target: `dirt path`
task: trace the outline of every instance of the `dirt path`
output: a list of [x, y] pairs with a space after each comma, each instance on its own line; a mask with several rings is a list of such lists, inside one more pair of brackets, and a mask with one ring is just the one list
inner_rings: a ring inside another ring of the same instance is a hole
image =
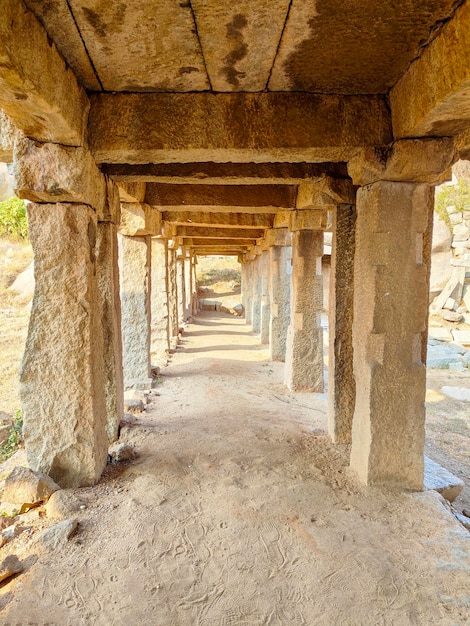
[[[30, 538], [14, 540], [9, 549], [35, 563], [26, 573], [0, 588], [1, 624], [45, 624], [61, 626], [189, 626], [403, 625], [467, 624], [470, 589], [470, 536], [453, 519], [435, 495], [427, 494], [408, 495], [363, 488], [348, 474], [348, 447], [331, 445], [325, 435], [326, 399], [319, 395], [291, 394], [282, 386], [282, 364], [266, 362], [266, 353], [241, 319], [215, 313], [200, 315], [189, 328], [148, 408], [135, 424], [123, 428], [122, 438], [134, 444], [140, 456], [124, 466], [109, 466], [101, 483], [93, 488], [70, 491], [85, 507], [74, 514], [80, 521], [79, 530], [66, 546], [54, 553], [40, 553]], [[36, 510], [29, 513], [31, 528], [53, 524]]]

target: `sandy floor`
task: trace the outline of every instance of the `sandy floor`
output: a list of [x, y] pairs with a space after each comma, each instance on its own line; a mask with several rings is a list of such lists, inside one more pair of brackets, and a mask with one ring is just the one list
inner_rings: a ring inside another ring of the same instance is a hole
[[[7, 546], [32, 565], [27, 572], [0, 588], [0, 623], [5, 624], [94, 625], [231, 626], [468, 624], [470, 592], [470, 535], [457, 524], [435, 494], [397, 494], [359, 486], [348, 472], [348, 448], [332, 446], [325, 435], [325, 398], [317, 395], [291, 394], [282, 386], [282, 365], [266, 361], [266, 353], [241, 319], [215, 313], [201, 315], [191, 324], [145, 414], [122, 431], [122, 438], [134, 444], [140, 456], [133, 462], [109, 467], [100, 485], [72, 492], [87, 506], [76, 515], [80, 522], [76, 535], [58, 552], [40, 554], [26, 532]], [[37, 510], [29, 513], [31, 527], [53, 524]]]

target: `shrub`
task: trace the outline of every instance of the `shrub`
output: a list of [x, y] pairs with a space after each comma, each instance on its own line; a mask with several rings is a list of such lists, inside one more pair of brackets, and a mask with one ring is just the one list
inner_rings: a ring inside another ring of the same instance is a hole
[[13, 239], [26, 239], [28, 234], [26, 207], [25, 202], [15, 197], [13, 197], [0, 203], [0, 236], [7, 237]]
[[456, 185], [442, 185], [436, 188], [435, 205], [435, 210], [441, 219], [451, 228], [449, 217], [447, 211], [447, 206], [454, 206], [457, 210], [462, 212], [470, 209], [470, 185], [468, 181], [462, 178], [461, 177]]
[[22, 411], [17, 411], [14, 418], [13, 418], [8, 441], [0, 448], [0, 463], [11, 457], [16, 451], [23, 441], [22, 431], [23, 423]]

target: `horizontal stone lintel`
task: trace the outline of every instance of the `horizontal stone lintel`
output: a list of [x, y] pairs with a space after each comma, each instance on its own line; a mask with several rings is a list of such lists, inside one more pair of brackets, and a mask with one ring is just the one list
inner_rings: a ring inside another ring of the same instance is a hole
[[220, 94], [206, 93], [172, 94], [92, 94], [88, 129], [91, 149], [98, 163], [121, 164], [215, 162], [223, 163], [284, 161], [289, 162], [345, 162], [357, 147], [388, 144], [392, 139], [391, 121], [385, 97], [378, 95], [356, 96], [293, 93], [246, 93]]
[[251, 206], [215, 205], [184, 205], [152, 205], [155, 209], [161, 211], [162, 213], [175, 212], [218, 213], [255, 214], [272, 214], [289, 210], [289, 207], [265, 206]]
[[102, 171], [120, 182], [148, 182], [182, 184], [245, 184], [298, 184], [302, 182], [324, 177], [344, 179], [348, 178], [346, 163], [338, 162], [312, 163], [223, 163], [205, 162], [207, 163], [176, 163], [168, 164], [164, 163], [128, 164], [101, 164]]
[[220, 227], [216, 228], [199, 227], [191, 226], [176, 226], [176, 236], [191, 237], [201, 238], [202, 237], [208, 237], [214, 239], [225, 239], [229, 238], [240, 239], [246, 238], [257, 239], [264, 236], [265, 229], [249, 229], [227, 228]]
[[265, 213], [261, 214], [251, 213], [240, 213], [228, 212], [222, 213], [190, 211], [165, 211], [162, 215], [163, 222], [169, 222], [176, 225], [189, 226], [205, 226], [215, 228], [237, 227], [239, 229], [264, 228], [273, 228], [274, 213]]
[[243, 239], [229, 239], [231, 238], [224, 239], [202, 238], [189, 238], [183, 237], [183, 245], [188, 246], [204, 246], [216, 248], [244, 246], [249, 246], [255, 244], [258, 238], [249, 239], [251, 238]]

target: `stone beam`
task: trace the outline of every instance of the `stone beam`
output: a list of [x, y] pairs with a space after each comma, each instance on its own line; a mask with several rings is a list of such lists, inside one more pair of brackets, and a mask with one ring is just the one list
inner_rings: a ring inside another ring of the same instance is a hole
[[185, 213], [190, 212], [202, 213], [203, 212], [210, 213], [263, 214], [272, 214], [281, 211], [285, 211], [285, 209], [280, 207], [266, 206], [243, 206], [221, 205], [191, 205], [183, 204], [181, 205], [153, 205], [155, 209], [165, 213], [172, 212], [181, 212]]
[[330, 228], [331, 224], [331, 212], [324, 209], [304, 209], [296, 211], [286, 211], [277, 213], [274, 220], [274, 228], [289, 228], [291, 232], [305, 229], [314, 230], [326, 230]]
[[359, 147], [388, 144], [392, 140], [390, 116], [385, 95], [350, 96], [297, 93], [260, 93], [116, 94], [92, 94], [89, 124], [89, 138], [92, 151], [99, 163], [121, 163], [132, 164], [188, 162], [264, 162], [268, 161], [303, 162], [346, 161]]
[[347, 178], [347, 170], [346, 163], [233, 163], [220, 163], [209, 162], [205, 163], [151, 163], [130, 165], [112, 164], [103, 164], [101, 168], [103, 172], [113, 177], [116, 181], [129, 182], [147, 182], [185, 184], [276, 184], [282, 183], [295, 184], [325, 176], [336, 178]]
[[215, 206], [231, 206], [233, 211], [240, 207], [270, 206], [276, 208], [286, 208], [295, 206], [297, 190], [296, 185], [261, 185], [257, 186], [233, 185], [189, 185], [185, 186], [176, 184], [154, 184], [147, 184], [145, 200], [148, 204], [158, 206], [179, 206], [183, 205], [200, 206], [210, 205]]
[[324, 177], [316, 180], [301, 183], [298, 187], [296, 206], [297, 209], [315, 209], [322, 208], [330, 210], [335, 210], [337, 203], [354, 204], [355, 200], [356, 191], [350, 179], [336, 179], [329, 177]]
[[34, 15], [26, 9], [21, 0], [3, 0], [0, 15], [0, 107], [27, 136], [45, 142], [52, 142], [70, 146], [79, 146], [83, 144], [89, 108], [89, 102], [85, 92], [78, 84], [75, 75], [68, 67], [44, 29]]
[[185, 226], [206, 226], [223, 228], [232, 226], [236, 226], [239, 229], [264, 228], [271, 228], [273, 224], [274, 214], [236, 213], [231, 212], [221, 213], [198, 212], [184, 211], [166, 211], [162, 213], [162, 219], [173, 224]]
[[193, 252], [198, 256], [210, 256], [214, 255], [219, 256], [237, 256], [241, 254], [246, 254], [246, 248], [241, 247], [239, 248], [222, 249], [206, 248], [208, 249], [202, 248], [192, 248]]
[[256, 241], [256, 239], [237, 239], [229, 238], [225, 239], [203, 238], [183, 238], [183, 245], [192, 247], [197, 246], [223, 247], [227, 247], [248, 246], [253, 245]]
[[394, 135], [397, 139], [424, 136], [438, 136], [455, 135], [467, 128], [470, 121], [470, 6], [468, 2], [460, 7], [434, 40], [411, 65], [402, 77], [391, 90], [390, 95]]
[[227, 228], [214, 228], [187, 226], [178, 226], [176, 230], [176, 236], [191, 237], [207, 237], [215, 239], [225, 239], [229, 238], [240, 239], [244, 238], [255, 239], [263, 237], [265, 230], [263, 229], [249, 229]]

